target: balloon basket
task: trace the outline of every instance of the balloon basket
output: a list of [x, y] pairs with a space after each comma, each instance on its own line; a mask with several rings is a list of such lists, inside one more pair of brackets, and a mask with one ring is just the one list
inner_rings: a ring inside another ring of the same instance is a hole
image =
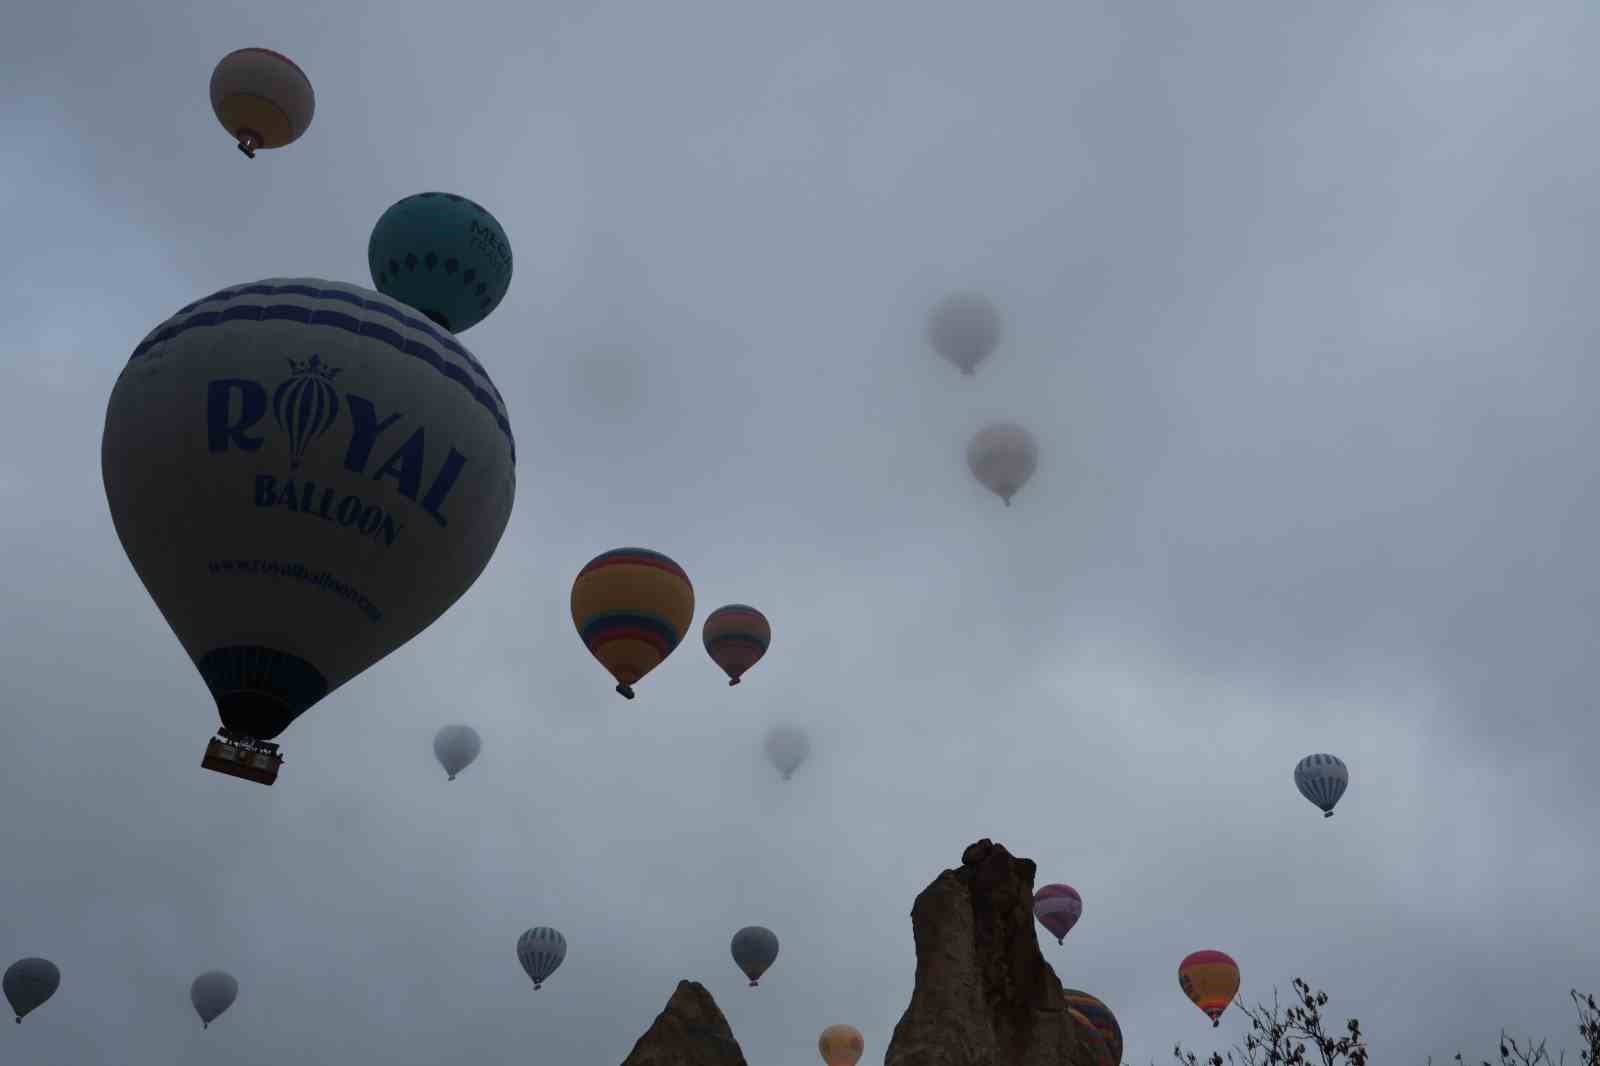
[[224, 735], [215, 737], [209, 742], [201, 764], [202, 768], [268, 786], [274, 784], [283, 761], [276, 744], [233, 735], [223, 731]]

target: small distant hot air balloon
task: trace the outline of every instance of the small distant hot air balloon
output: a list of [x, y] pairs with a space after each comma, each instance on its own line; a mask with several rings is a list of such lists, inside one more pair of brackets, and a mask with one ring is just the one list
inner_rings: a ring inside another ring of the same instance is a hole
[[1321, 753], [1306, 756], [1296, 766], [1294, 772], [1295, 784], [1302, 795], [1321, 809], [1326, 817], [1332, 817], [1335, 807], [1348, 787], [1348, 768], [1342, 760], [1331, 754]]
[[523, 968], [532, 980], [536, 991], [558, 969], [564, 960], [567, 948], [563, 935], [555, 929], [547, 927], [535, 927], [524, 932], [519, 938], [517, 944], [517, 956]]
[[1116, 1018], [1107, 1006], [1096, 997], [1077, 989], [1064, 989], [1064, 998], [1069, 1009], [1078, 1011], [1103, 1037], [1114, 1063], [1120, 1063], [1123, 1049], [1123, 1036]]
[[234, 977], [223, 971], [209, 971], [196, 978], [191, 985], [191, 1001], [205, 1028], [232, 1005], [238, 994], [238, 982]]
[[864, 1038], [858, 1029], [848, 1025], [833, 1025], [823, 1030], [819, 1038], [818, 1046], [822, 1059], [827, 1066], [856, 1066], [864, 1050]]
[[6, 971], [0, 983], [19, 1024], [25, 1016], [49, 1000], [58, 989], [60, 982], [60, 971], [51, 961], [42, 958], [26, 957], [15, 962]]
[[632, 686], [658, 666], [677, 647], [693, 620], [694, 590], [683, 568], [665, 555], [643, 548], [619, 548], [601, 554], [585, 565], [575, 580], [571, 595], [571, 609], [574, 623], [589, 652], [617, 679], [616, 691], [631, 700], [635, 695]]
[[808, 757], [810, 750], [810, 741], [805, 731], [793, 725], [779, 724], [770, 728], [765, 739], [765, 749], [768, 759], [779, 770], [785, 780], [791, 779], [793, 773]]
[[778, 937], [766, 927], [750, 926], [737, 931], [731, 940], [731, 951], [734, 961], [749, 979], [750, 987], [757, 987], [759, 979], [775, 960], [779, 950]]
[[104, 486], [114, 526], [136, 572], [195, 664], [216, 703], [223, 734], [207, 747], [202, 767], [271, 785], [282, 761], [271, 741], [311, 706], [426, 628], [468, 590], [491, 558], [509, 519], [515, 492], [515, 452], [507, 412], [481, 363], [449, 335], [391, 298], [360, 287], [311, 278], [271, 279], [218, 292], [180, 310], [141, 341], [111, 391], [101, 443]]
[[1223, 952], [1211, 950], [1193, 952], [1183, 960], [1178, 970], [1180, 985], [1187, 996], [1206, 1014], [1212, 1019], [1214, 1028], [1220, 1025], [1220, 1017], [1238, 993], [1240, 985], [1240, 971], [1234, 960]]
[[736, 604], [719, 607], [707, 617], [703, 627], [703, 642], [710, 657], [729, 676], [729, 686], [738, 685], [743, 674], [757, 663], [767, 652], [772, 637], [769, 622], [760, 611], [752, 607]]
[[930, 313], [928, 324], [928, 339], [937, 352], [960, 369], [963, 374], [971, 377], [978, 365], [991, 355], [998, 343], [1000, 332], [1000, 316], [988, 299], [974, 293], [956, 293], [943, 299]]
[[462, 724], [442, 726], [436, 733], [433, 740], [433, 748], [436, 759], [447, 774], [447, 780], [453, 781], [459, 773], [474, 762], [481, 750], [481, 739], [477, 731], [470, 726]]
[[512, 276], [513, 259], [508, 237], [495, 217], [473, 201], [452, 193], [426, 192], [406, 197], [389, 207], [378, 220], [369, 239], [369, 268], [377, 290], [414, 308], [444, 328], [458, 334], [485, 319], [504, 298]]
[[1066, 934], [1074, 927], [1082, 914], [1082, 902], [1080, 894], [1070, 886], [1063, 884], [1047, 884], [1034, 893], [1034, 913], [1037, 920], [1062, 943]]
[[1034, 474], [1038, 459], [1037, 443], [1027, 429], [1014, 423], [996, 423], [981, 429], [968, 444], [967, 459], [970, 470], [980, 483], [1003, 499], [1008, 507], [1012, 497]]
[[210, 80], [210, 97], [214, 112], [225, 129], [236, 139], [239, 150], [253, 160], [256, 150], [283, 147], [298, 139], [311, 124], [315, 108], [315, 95], [308, 78], [296, 64], [279, 53], [263, 48], [243, 48], [227, 54], [216, 66]]
[[1068, 1013], [1080, 1026], [1091, 1045], [1091, 1049], [1098, 1066], [1119, 1066], [1118, 1060], [1114, 1059], [1104, 1036], [1088, 1017], [1075, 1008], [1069, 1008]]

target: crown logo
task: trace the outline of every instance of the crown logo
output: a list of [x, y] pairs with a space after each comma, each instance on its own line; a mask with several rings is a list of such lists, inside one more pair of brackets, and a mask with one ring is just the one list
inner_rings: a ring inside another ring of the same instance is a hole
[[338, 368], [332, 368], [322, 361], [319, 354], [314, 354], [309, 360], [303, 363], [291, 358], [287, 360], [291, 368], [291, 377], [314, 376], [330, 382], [342, 371]]

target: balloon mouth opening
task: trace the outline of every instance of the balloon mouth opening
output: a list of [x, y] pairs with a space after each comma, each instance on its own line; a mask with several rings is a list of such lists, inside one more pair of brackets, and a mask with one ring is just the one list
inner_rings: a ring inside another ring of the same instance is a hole
[[434, 310], [424, 310], [423, 314], [436, 324], [447, 330], [452, 330], [447, 316], [441, 312]]
[[257, 740], [269, 740], [279, 735], [302, 713], [321, 699], [329, 691], [325, 677], [313, 665], [297, 656], [261, 646], [230, 646], [211, 650], [196, 663], [215, 700], [223, 727], [232, 733]]
[[625, 698], [631, 700], [635, 697], [634, 690], [627, 683], [619, 683], [616, 687], [616, 691]]

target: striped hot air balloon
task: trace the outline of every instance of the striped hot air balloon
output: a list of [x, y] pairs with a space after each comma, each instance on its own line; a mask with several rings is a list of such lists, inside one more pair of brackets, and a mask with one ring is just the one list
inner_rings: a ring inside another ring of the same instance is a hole
[[767, 652], [771, 638], [770, 623], [760, 611], [750, 606], [734, 604], [718, 608], [708, 616], [703, 627], [703, 642], [710, 657], [729, 676], [729, 686], [738, 685], [743, 674], [757, 663]]
[[1193, 952], [1183, 960], [1179, 968], [1180, 985], [1187, 996], [1212, 1019], [1214, 1028], [1220, 1025], [1220, 1017], [1237, 994], [1240, 984], [1240, 971], [1233, 959], [1223, 952], [1211, 950]]
[[684, 570], [668, 556], [642, 548], [618, 548], [595, 557], [580, 572], [573, 585], [570, 604], [574, 623], [589, 652], [617, 679], [616, 691], [629, 699], [634, 697], [633, 685], [659, 665], [678, 646], [693, 620], [694, 590]]
[[1335, 807], [1348, 787], [1349, 776], [1346, 764], [1336, 756], [1324, 753], [1307, 755], [1296, 766], [1294, 772], [1295, 784], [1302, 795], [1321, 809], [1326, 817], [1332, 817]]
[[1082, 914], [1082, 898], [1075, 889], [1066, 884], [1049, 884], [1040, 888], [1034, 895], [1034, 914], [1041, 924], [1062, 943], [1066, 934], [1074, 927]]
[[1120, 1063], [1123, 1049], [1123, 1036], [1116, 1018], [1107, 1006], [1096, 997], [1080, 990], [1063, 988], [1064, 996], [1069, 1009], [1078, 1011], [1103, 1037], [1114, 1063]]

